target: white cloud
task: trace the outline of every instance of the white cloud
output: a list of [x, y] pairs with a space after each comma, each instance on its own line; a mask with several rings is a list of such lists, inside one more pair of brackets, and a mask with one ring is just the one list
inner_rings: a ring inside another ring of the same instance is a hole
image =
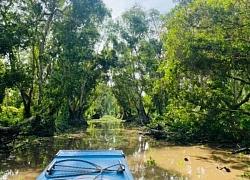
[[112, 9], [112, 14], [113, 18], [119, 17], [122, 13], [132, 7], [133, 5], [138, 4], [146, 8], [147, 9], [154, 8], [159, 10], [160, 12], [165, 13], [170, 11], [170, 9], [174, 7], [174, 5], [173, 0], [103, 0], [105, 4], [106, 4], [108, 8]]

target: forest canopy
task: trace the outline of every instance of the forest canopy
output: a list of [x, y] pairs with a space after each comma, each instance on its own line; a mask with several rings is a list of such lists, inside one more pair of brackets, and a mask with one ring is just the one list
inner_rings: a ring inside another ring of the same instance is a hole
[[246, 0], [239, 1], [233, 0], [186, 0], [176, 1], [176, 5], [168, 14], [162, 14], [153, 8], [148, 10], [136, 4], [114, 21], [111, 17], [111, 12], [101, 0], [11, 0], [1, 0], [0, 6], [0, 127], [13, 127], [30, 119], [35, 119], [24, 126], [22, 130], [32, 134], [46, 135], [71, 126], [87, 125], [87, 121], [91, 116], [98, 117], [106, 114], [151, 127], [159, 126], [164, 130], [174, 132], [175, 138], [187, 139], [232, 140], [250, 139], [250, 24], [248, 18], [250, 14], [250, 2]]

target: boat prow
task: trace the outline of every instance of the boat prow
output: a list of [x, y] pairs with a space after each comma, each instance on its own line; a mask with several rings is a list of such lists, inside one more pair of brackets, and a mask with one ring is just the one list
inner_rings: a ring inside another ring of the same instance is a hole
[[60, 150], [52, 161], [40, 175], [36, 180], [63, 179], [73, 179], [78, 180], [82, 179], [86, 180], [89, 179], [94, 180], [92, 179], [101, 180], [133, 180], [133, 177], [130, 171], [123, 152], [120, 150]]

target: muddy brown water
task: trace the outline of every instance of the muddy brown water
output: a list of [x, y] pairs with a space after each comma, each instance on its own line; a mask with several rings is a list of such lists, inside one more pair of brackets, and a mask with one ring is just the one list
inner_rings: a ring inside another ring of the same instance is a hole
[[[78, 131], [74, 133], [69, 133], [62, 136], [57, 136], [49, 138], [30, 138], [20, 141], [15, 142], [15, 148], [10, 151], [1, 154], [0, 165], [0, 180], [23, 180], [36, 179], [43, 170], [50, 162], [58, 151], [62, 149], [122, 149], [125, 155], [130, 169], [133, 175], [135, 180], [194, 180], [198, 179], [217, 180], [238, 180], [247, 179], [241, 176], [244, 173], [250, 174], [250, 157], [242, 154], [233, 155], [229, 151], [205, 146], [176, 146], [168, 144], [167, 142], [157, 141], [148, 137], [144, 137], [138, 134], [138, 130], [125, 128], [123, 124], [117, 121], [113, 121], [108, 123], [99, 123], [96, 121], [92, 121], [90, 126], [86, 132], [82, 131]], [[224, 167], [228, 168], [231, 172], [227, 172]]]

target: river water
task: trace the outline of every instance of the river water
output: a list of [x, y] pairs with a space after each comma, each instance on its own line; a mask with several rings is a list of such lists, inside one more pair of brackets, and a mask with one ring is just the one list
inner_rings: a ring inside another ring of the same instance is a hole
[[246, 176], [250, 174], [250, 157], [242, 154], [233, 155], [228, 151], [217, 148], [213, 148], [202, 145], [198, 146], [181, 146], [171, 145], [167, 142], [157, 141], [148, 137], [144, 137], [139, 134], [139, 130], [125, 127], [121, 122], [112, 120], [102, 123], [95, 121], [90, 121], [87, 131], [76, 130], [74, 133], [70, 132], [61, 136], [57, 136], [48, 138], [27, 138], [24, 140], [14, 142], [15, 148], [1, 154], [0, 159], [0, 180], [24, 180], [35, 179], [50, 162], [58, 151], [64, 149], [117, 149], [123, 150], [127, 160], [130, 169], [133, 175], [136, 180], [194, 180], [198, 179], [217, 180], [228, 180], [239, 179], [237, 180], [247, 179], [241, 175], [245, 172]]

